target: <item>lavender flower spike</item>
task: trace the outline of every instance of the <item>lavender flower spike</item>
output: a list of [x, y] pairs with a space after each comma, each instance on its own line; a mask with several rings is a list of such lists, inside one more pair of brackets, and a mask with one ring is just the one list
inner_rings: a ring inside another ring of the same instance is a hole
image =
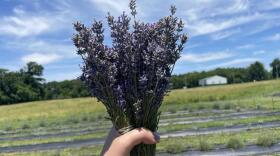
[[[141, 127], [146, 127], [152, 131], [156, 131], [158, 127], [159, 113], [159, 108], [168, 90], [169, 83], [174, 66], [180, 55], [188, 38], [186, 34], [182, 33], [184, 25], [181, 19], [175, 17], [176, 11], [176, 7], [172, 5], [170, 9], [171, 15], [164, 17], [153, 23], [146, 23], [136, 20], [137, 11], [136, 10], [136, 0], [131, 0], [129, 5], [134, 22], [131, 22], [131, 17], [124, 13], [117, 18], [115, 18], [108, 13], [107, 20], [111, 34], [112, 46], [104, 45], [104, 30], [102, 21], [94, 21], [91, 27], [88, 28], [79, 22], [74, 23], [74, 27], [77, 33], [73, 37], [73, 42], [77, 49], [77, 54], [81, 56], [83, 63], [81, 68], [82, 72], [81, 80], [88, 86], [93, 96], [103, 103], [106, 108], [112, 122], [120, 132], [118, 133], [122, 134], [134, 128]], [[146, 145], [142, 144], [134, 147], [130, 154], [133, 156], [154, 156], [156, 145]]]

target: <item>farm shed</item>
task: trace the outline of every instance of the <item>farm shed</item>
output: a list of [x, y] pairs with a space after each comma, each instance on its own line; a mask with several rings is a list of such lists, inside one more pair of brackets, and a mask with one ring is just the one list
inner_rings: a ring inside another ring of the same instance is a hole
[[213, 76], [202, 79], [199, 80], [199, 85], [202, 86], [212, 85], [223, 84], [227, 84], [227, 78], [220, 76], [216, 75], [214, 76]]

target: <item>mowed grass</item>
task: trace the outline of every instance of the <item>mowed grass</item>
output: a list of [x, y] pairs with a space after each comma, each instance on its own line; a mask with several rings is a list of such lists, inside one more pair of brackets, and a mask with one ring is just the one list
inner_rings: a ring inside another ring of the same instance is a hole
[[[78, 98], [74, 99], [54, 100], [30, 102], [12, 105], [0, 106], [0, 133], [1, 137], [12, 136], [24, 136], [36, 133], [43, 134], [47, 134], [66, 131], [68, 130], [73, 131], [89, 127], [104, 127], [108, 126], [108, 122], [104, 122], [104, 118], [107, 114], [104, 106], [94, 98]], [[193, 116], [200, 116], [199, 114], [195, 115], [198, 110], [211, 109], [211, 110], [228, 111], [234, 112], [242, 110], [272, 110], [276, 111], [280, 110], [280, 98], [271, 96], [280, 92], [280, 80], [273, 80], [260, 82], [239, 84], [205, 87], [189, 89], [184, 89], [172, 90], [164, 99], [161, 111], [166, 112], [176, 112], [180, 110], [185, 110], [192, 112]], [[211, 145], [224, 144], [234, 135], [229, 133], [224, 135], [217, 134], [201, 136], [194, 136], [188, 137], [163, 139], [158, 146], [158, 151], [168, 152], [168, 147], [177, 145], [179, 139], [181, 149], [185, 150], [189, 148], [199, 149], [199, 145], [201, 138], [207, 140]], [[266, 117], [254, 117], [246, 119], [236, 120], [215, 121], [203, 123], [197, 123], [182, 125], [172, 125], [161, 127], [158, 130], [162, 132], [175, 131], [185, 129], [213, 127], [219, 127], [238, 124], [247, 124], [257, 122], [277, 121], [280, 116], [268, 116]], [[52, 138], [15, 141], [3, 141], [0, 145], [1, 147], [10, 146], [45, 143], [50, 142], [55, 142], [105, 137], [107, 132], [102, 131], [95, 134], [89, 134]], [[102, 146], [91, 146], [87, 147], [36, 152], [16, 153], [7, 154], [9, 155], [68, 155], [73, 153], [91, 155], [98, 155]], [[255, 143], [257, 137], [263, 133], [267, 133], [274, 132], [280, 134], [279, 129], [273, 129], [267, 130], [255, 130], [238, 133], [236, 133], [236, 137], [242, 138], [245, 143]], [[202, 116], [207, 115], [211, 116], [211, 113], [203, 113]], [[191, 114], [187, 114], [183, 116], [188, 116]]]
[[13, 129], [27, 129], [35, 127], [50, 126], [59, 126], [59, 124], [75, 123], [79, 123], [79, 120], [100, 118], [100, 116], [104, 116], [106, 111], [103, 105], [94, 98], [78, 98], [76, 99], [55, 100], [43, 101], [39, 101], [19, 104], [2, 106], [0, 108], [0, 130]]
[[275, 93], [279, 93], [280, 84], [280, 80], [270, 80], [272, 81], [250, 82], [251, 83], [235, 84], [218, 86], [202, 87], [186, 89], [182, 89], [174, 90], [168, 94], [170, 95], [164, 99], [164, 105], [180, 104], [193, 103], [209, 101], [215, 101], [234, 100], [238, 99], [240, 100], [245, 98], [258, 97], [269, 96]]
[[[261, 109], [266, 109], [279, 108], [280, 102], [279, 98], [272, 98], [271, 95], [279, 92], [280, 84], [280, 80], [273, 80], [269, 81], [266, 81], [250, 83], [216, 86], [187, 89], [172, 90], [164, 99], [161, 111], [168, 111], [189, 110], [191, 111], [199, 109], [199, 110], [206, 109], [213, 109], [215, 105], [219, 105], [219, 109], [225, 109], [223, 108], [232, 109], [247, 108], [254, 109], [256, 108]], [[56, 127], [60, 125], [75, 124], [85, 120], [92, 122], [94, 122], [106, 116], [106, 111], [103, 105], [94, 98], [78, 98], [74, 99], [54, 100], [44, 101], [40, 101], [24, 103], [12, 105], [0, 106], [0, 130], [5, 131], [20, 129], [29, 129], [41, 127]]]
[[[278, 140], [280, 139], [280, 128], [272, 128], [268, 129], [259, 129], [247, 131], [232, 133], [224, 133], [212, 134], [197, 136], [193, 136], [174, 138], [161, 139], [161, 141], [157, 145], [157, 153], [178, 153], [183, 152], [189, 149], [194, 150], [202, 150], [201, 140], [209, 146], [209, 151], [216, 145], [222, 145], [226, 146], [230, 139], [235, 138], [239, 140], [246, 145], [257, 144], [259, 138], [264, 136], [264, 134], [270, 134], [273, 139]], [[89, 146], [76, 148], [72, 148], [56, 150], [30, 152], [11, 153], [5, 154], [2, 155], [9, 156], [13, 156], [17, 155], [26, 156], [49, 156], [60, 155], [58, 156], [79, 155], [94, 156], [99, 155], [103, 145], [97, 145], [95, 146]]]
[[280, 80], [269, 80], [271, 81], [249, 82], [251, 83], [236, 84], [224, 85], [216, 86], [202, 87], [186, 89], [182, 89], [172, 90], [164, 99], [163, 104], [162, 111], [176, 111], [176, 109], [185, 110], [190, 110], [213, 109], [213, 105], [217, 103], [220, 105], [220, 109], [228, 108], [231, 109], [254, 109], [258, 108], [269, 109], [279, 109], [279, 97], [272, 97], [273, 94], [280, 92]]

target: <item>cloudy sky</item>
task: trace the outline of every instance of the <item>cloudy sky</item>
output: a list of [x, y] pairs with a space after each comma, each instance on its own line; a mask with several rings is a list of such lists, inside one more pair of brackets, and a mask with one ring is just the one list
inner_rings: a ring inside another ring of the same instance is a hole
[[[189, 40], [180, 59], [175, 66], [174, 73], [184, 73], [196, 70], [197, 71], [213, 69], [219, 67], [244, 67], [257, 60], [263, 62], [268, 70], [269, 68], [269, 63], [275, 58], [280, 56], [280, 0], [180, 0], [160, 0], [139, 0], [137, 8], [138, 12], [137, 18], [147, 22], [152, 22], [165, 15], [169, 15], [169, 5], [174, 4], [178, 7], [177, 15], [183, 19], [185, 23], [185, 30], [189, 35]], [[41, 64], [45, 67], [44, 76], [48, 81], [57, 80], [72, 79], [79, 76], [81, 60], [75, 53], [75, 48], [72, 43], [71, 38], [74, 33], [72, 23], [79, 20], [89, 26], [94, 19], [105, 20], [108, 10], [115, 16], [119, 15], [124, 11], [128, 12], [128, 6], [129, 0], [82, 0], [78, 1], [74, 0], [0, 0], [0, 68], [5, 68], [11, 70], [17, 70], [23, 66], [27, 61], [35, 61]], [[106, 36], [106, 42], [110, 43], [110, 38]]]

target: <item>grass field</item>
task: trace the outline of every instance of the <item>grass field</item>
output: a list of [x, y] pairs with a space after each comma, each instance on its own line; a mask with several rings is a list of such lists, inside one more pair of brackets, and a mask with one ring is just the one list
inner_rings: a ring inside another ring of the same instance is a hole
[[[253, 112], [280, 112], [280, 97], [272, 96], [280, 92], [280, 80], [258, 82], [217, 86], [204, 87], [189, 89], [183, 89], [173, 90], [165, 97], [161, 110], [163, 115], [162, 120], [171, 119], [170, 123], [160, 127], [159, 132], [163, 134], [168, 133], [175, 133], [179, 131], [209, 130], [223, 128], [230, 126], [234, 128], [246, 125], [250, 125], [259, 124], [260, 126], [254, 129], [247, 129], [236, 132], [230, 131], [223, 133], [212, 133], [200, 135], [193, 135], [174, 138], [163, 138], [157, 147], [157, 152], [170, 153], [176, 153], [185, 151], [189, 149], [206, 151], [212, 150], [214, 146], [231, 147], [230, 140], [234, 138], [232, 142], [240, 144], [239, 148], [250, 144], [254, 144], [260, 146], [273, 146], [280, 138], [280, 131], [278, 126], [272, 124], [280, 122], [280, 115], [247, 115], [246, 118], [242, 117], [229, 118], [222, 120], [191, 122], [184, 124], [178, 124], [174, 121], [182, 121], [178, 118], [188, 121], [197, 120], [201, 118], [212, 118], [221, 114], [221, 119], [224, 115], [228, 115], [240, 112], [245, 114], [250, 111]], [[102, 104], [98, 102], [95, 98], [79, 98], [72, 99], [41, 101], [17, 104], [4, 106], [0, 106], [0, 155], [98, 155], [102, 147], [100, 144], [40, 151], [19, 151], [2, 152], [3, 147], [13, 147], [25, 145], [42, 145], [46, 143], [65, 143], [85, 140], [90, 139], [99, 139], [105, 137], [109, 128], [111, 127], [110, 122], [105, 119], [106, 115], [106, 111]], [[261, 126], [271, 122], [273, 127]], [[261, 138], [264, 134], [271, 134], [265, 138]]]

